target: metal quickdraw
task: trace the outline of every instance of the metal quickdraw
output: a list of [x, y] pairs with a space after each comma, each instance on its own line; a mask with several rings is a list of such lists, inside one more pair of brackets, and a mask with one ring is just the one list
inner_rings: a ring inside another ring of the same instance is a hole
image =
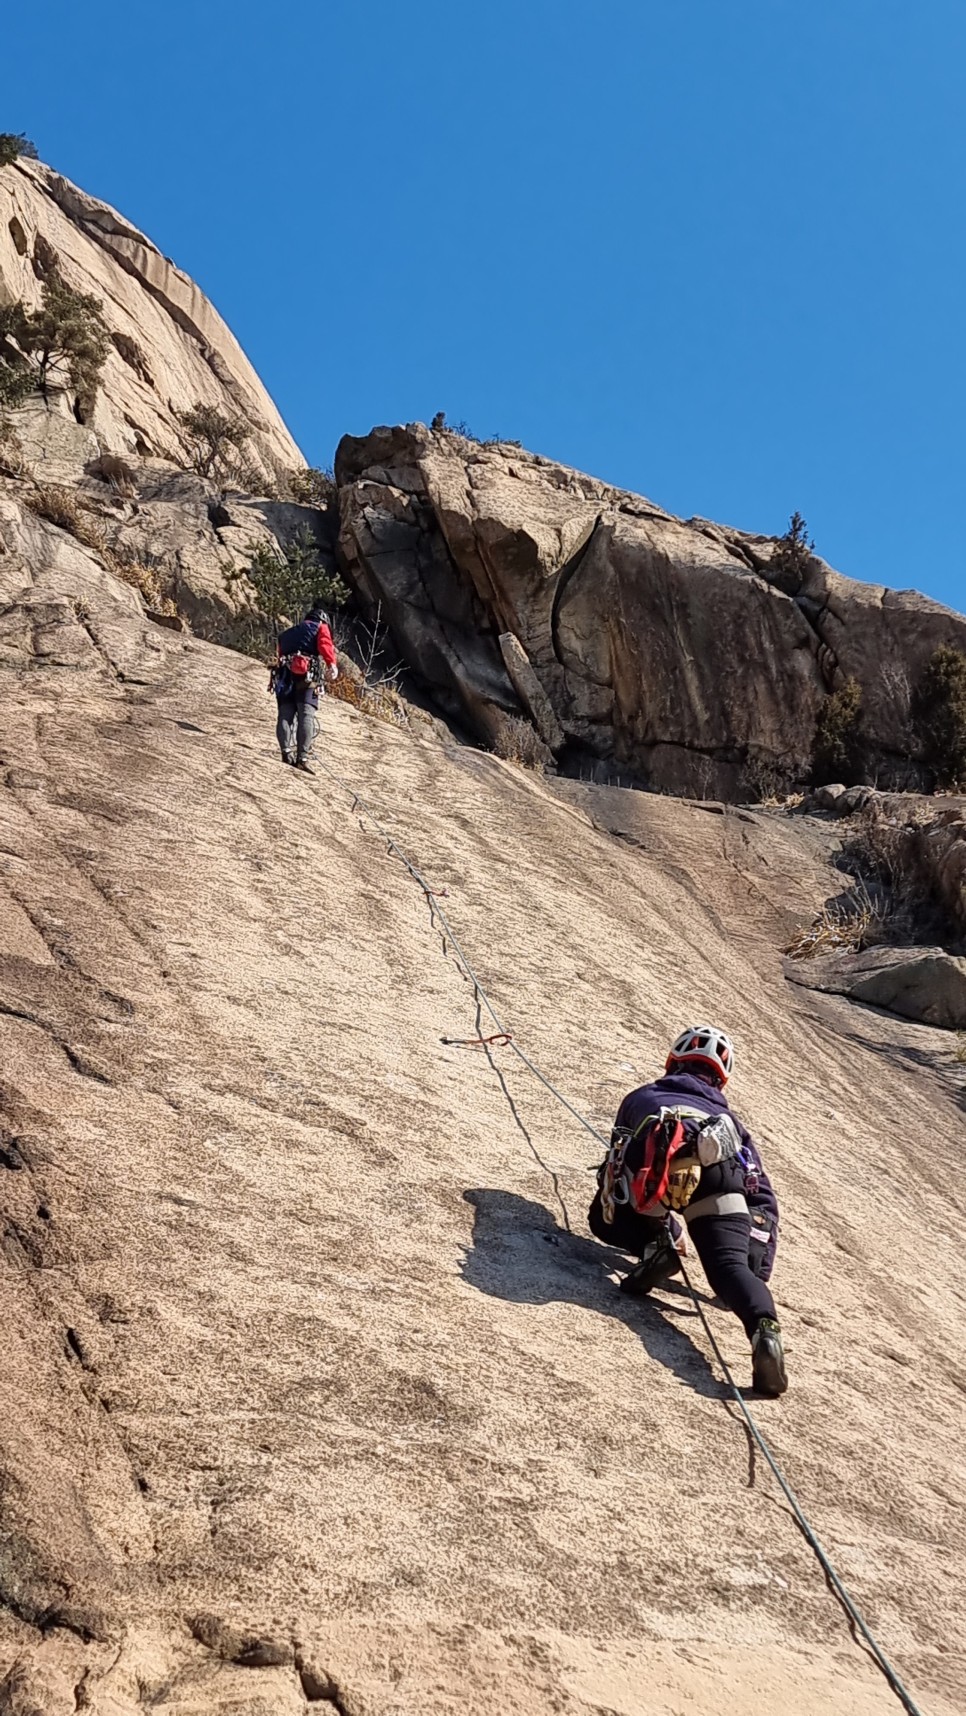
[[625, 1127], [614, 1127], [607, 1157], [598, 1171], [598, 1179], [603, 1217], [608, 1224], [613, 1224], [617, 1208], [625, 1206], [631, 1202], [631, 1188], [625, 1169], [625, 1159], [628, 1147], [632, 1140], [653, 1117], [648, 1117], [635, 1131]]

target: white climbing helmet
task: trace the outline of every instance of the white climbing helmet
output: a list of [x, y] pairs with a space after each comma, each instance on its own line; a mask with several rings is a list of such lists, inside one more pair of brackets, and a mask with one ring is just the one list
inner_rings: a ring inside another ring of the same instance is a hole
[[722, 1085], [727, 1083], [733, 1069], [735, 1056], [733, 1043], [726, 1033], [713, 1025], [700, 1024], [688, 1027], [674, 1041], [667, 1060], [667, 1071], [673, 1064], [692, 1062], [706, 1067], [720, 1078]]

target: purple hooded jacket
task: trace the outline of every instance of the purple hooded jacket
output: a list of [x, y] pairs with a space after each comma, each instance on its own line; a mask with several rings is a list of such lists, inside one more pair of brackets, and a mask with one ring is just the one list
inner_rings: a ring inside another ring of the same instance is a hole
[[720, 1163], [702, 1172], [701, 1197], [717, 1192], [743, 1189], [754, 1221], [756, 1211], [768, 1218], [772, 1233], [761, 1278], [767, 1280], [771, 1273], [777, 1242], [779, 1209], [776, 1195], [765, 1169], [757, 1146], [748, 1131], [732, 1112], [722, 1088], [691, 1073], [677, 1070], [631, 1092], [622, 1100], [614, 1125], [633, 1132], [648, 1115], [657, 1113], [660, 1108], [686, 1105], [711, 1116], [728, 1114], [735, 1123], [744, 1150], [753, 1167], [750, 1175], [740, 1163]]

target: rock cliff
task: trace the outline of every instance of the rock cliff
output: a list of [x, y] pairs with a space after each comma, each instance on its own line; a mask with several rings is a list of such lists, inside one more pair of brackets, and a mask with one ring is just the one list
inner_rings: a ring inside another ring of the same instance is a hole
[[[269, 479], [305, 463], [275, 407], [231, 332], [197, 286], [121, 215], [39, 162], [22, 159], [0, 170], [0, 301], [24, 300], [32, 309], [39, 303], [42, 278], [56, 265], [69, 286], [99, 297], [112, 342], [100, 390], [87, 424], [91, 450], [138, 454], [144, 457], [177, 457], [179, 444], [174, 413], [202, 401], [246, 422], [251, 433], [250, 457]], [[70, 414], [74, 402], [66, 397], [60, 404]]]
[[[312, 1716], [603, 1716], [781, 1710], [785, 1716], [889, 1716], [896, 1702], [850, 1633], [766, 1469], [750, 1456], [689, 1300], [673, 1284], [642, 1305], [617, 1294], [614, 1255], [584, 1228], [595, 1145], [506, 1049], [459, 1046], [480, 1033], [471, 992], [433, 928], [432, 910], [347, 791], [279, 767], [259, 664], [150, 623], [136, 595], [53, 523], [15, 511], [0, 518], [0, 1290], [0, 1716]], [[790, 1351], [791, 1394], [755, 1409], [839, 1569], [930, 1716], [956, 1716], [966, 1699], [963, 1405], [966, 1220], [960, 1200], [963, 1077], [944, 1034], [785, 983], [777, 948], [825, 897], [835, 823], [705, 807], [567, 780], [548, 785], [468, 748], [446, 748], [327, 702], [322, 754], [421, 863], [512, 1031], [570, 1098], [606, 1128], [622, 1093], [661, 1063], [669, 1035], [694, 1013], [724, 1018], [738, 1040], [735, 1104], [763, 1145], [785, 1212], [775, 1289]], [[740, 1381], [748, 1380], [748, 1343], [735, 1321], [704, 1305]], [[917, 1216], [923, 1195], [941, 1192], [928, 1227]]]
[[507, 444], [483, 445], [415, 423], [342, 440], [337, 454], [342, 550], [350, 575], [370, 607], [380, 606], [408, 659], [440, 698], [483, 739], [494, 739], [506, 714], [528, 714], [565, 769], [623, 770], [656, 790], [733, 797], [807, 779], [816, 717], [826, 695], [853, 675], [863, 688], [863, 739], [871, 775], [887, 785], [915, 780], [907, 730], [910, 684], [940, 642], [966, 646], [966, 619], [918, 594], [852, 582], [814, 555], [793, 587], [772, 569], [776, 542], [696, 518], [680, 520], [649, 501]]
[[[200, 397], [247, 417], [266, 476], [298, 455], [236, 345], [196, 289], [118, 216], [36, 165], [0, 171], [2, 290], [31, 297], [53, 256], [69, 282], [102, 296], [115, 344], [92, 420], [38, 411], [28, 473], [0, 481], [0, 1399], [0, 1716], [312, 1716], [650, 1716], [780, 1709], [787, 1716], [888, 1716], [894, 1698], [849, 1634], [769, 1474], [749, 1453], [691, 1301], [673, 1283], [642, 1305], [615, 1290], [622, 1259], [587, 1237], [594, 1143], [503, 1045], [479, 1048], [480, 1012], [435, 918], [439, 897], [515, 1037], [603, 1132], [623, 1092], [661, 1065], [669, 1036], [696, 1013], [721, 1017], [738, 1038], [737, 1107], [761, 1141], [784, 1208], [776, 1293], [789, 1347], [792, 1393], [756, 1409], [810, 1516], [887, 1649], [932, 1716], [955, 1716], [966, 1700], [963, 1398], [966, 1217], [959, 1201], [964, 1074], [947, 1034], [783, 980], [779, 950], [836, 888], [836, 824], [527, 775], [489, 756], [325, 702], [320, 779], [279, 766], [261, 665], [152, 618], [126, 576], [161, 585], [200, 630], [228, 637], [238, 618], [225, 567], [308, 524], [330, 557], [333, 514], [224, 491], [171, 465], [175, 409]], [[676, 788], [738, 790], [749, 772], [802, 768], [815, 710], [843, 674], [863, 679], [870, 728], [885, 760], [904, 755], [896, 689], [962, 621], [920, 598], [854, 586], [814, 559], [797, 588], [778, 587], [769, 540], [688, 520], [523, 452], [410, 427], [343, 442], [339, 462], [342, 563], [436, 694], [484, 736], [523, 709], [562, 763], [619, 765]], [[955, 806], [922, 846], [949, 912], [963, 906], [963, 819]], [[745, 1334], [706, 1298], [715, 1333], [741, 1382], [749, 1375]], [[428, 898], [387, 849], [359, 792], [424, 869]], [[92, 442], [130, 457], [120, 489], [87, 469]], [[940, 1194], [940, 1219], [918, 1220], [922, 1198]]]

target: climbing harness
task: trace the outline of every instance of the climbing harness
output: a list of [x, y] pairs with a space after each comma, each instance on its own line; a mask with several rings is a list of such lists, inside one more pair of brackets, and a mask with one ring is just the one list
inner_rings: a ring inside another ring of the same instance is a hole
[[325, 693], [325, 663], [319, 655], [311, 657], [302, 652], [292, 654], [279, 656], [278, 661], [270, 668], [269, 692], [280, 696], [300, 695], [308, 689]]
[[[727, 1386], [743, 1418], [747, 1433], [763, 1456], [790, 1507], [794, 1519], [821, 1566], [828, 1586], [847, 1614], [854, 1639], [862, 1638], [880, 1671], [909, 1716], [924, 1716], [877, 1640], [831, 1562], [739, 1389], [679, 1252], [682, 1276]], [[321, 758], [318, 766], [347, 794], [353, 810], [359, 809], [386, 843], [387, 853], [395, 855], [428, 899], [432, 925], [438, 917], [444, 941], [448, 940], [458, 965], [472, 988], [479, 1019], [484, 1009], [497, 1027], [496, 1034], [538, 1080], [587, 1132], [609, 1151], [608, 1141], [549, 1079], [508, 1032], [456, 936], [443, 908], [436, 903], [439, 895], [394, 838], [389, 834], [365, 799]], [[487, 1043], [482, 1037], [465, 1041]], [[504, 1082], [498, 1067], [493, 1063], [499, 1079]]]
[[[740, 1154], [740, 1137], [729, 1113], [709, 1117], [705, 1111], [684, 1105], [662, 1106], [657, 1114], [646, 1115], [633, 1131], [619, 1125], [614, 1128], [607, 1156], [597, 1175], [604, 1221], [613, 1224], [617, 1206], [628, 1206], [639, 1216], [660, 1216], [665, 1208], [680, 1212], [689, 1207], [700, 1182], [702, 1169]], [[736, 1207], [747, 1209], [743, 1196]]]

